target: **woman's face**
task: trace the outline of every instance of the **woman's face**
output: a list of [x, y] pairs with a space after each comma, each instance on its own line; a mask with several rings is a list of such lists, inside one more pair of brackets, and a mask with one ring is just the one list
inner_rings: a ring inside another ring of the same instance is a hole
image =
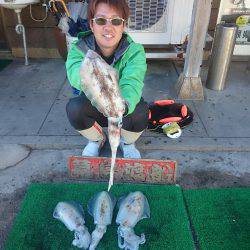
[[[115, 50], [116, 49], [124, 31], [125, 26], [124, 21], [121, 25], [117, 26], [113, 25], [109, 22], [108, 22], [104, 25], [99, 25], [94, 22], [96, 21], [91, 21], [90, 24], [91, 29], [95, 37], [96, 41], [102, 52], [104, 56], [108, 56], [112, 55]], [[118, 10], [104, 3], [99, 3], [97, 6], [94, 18], [100, 17], [107, 18], [111, 18], [122, 17]]]

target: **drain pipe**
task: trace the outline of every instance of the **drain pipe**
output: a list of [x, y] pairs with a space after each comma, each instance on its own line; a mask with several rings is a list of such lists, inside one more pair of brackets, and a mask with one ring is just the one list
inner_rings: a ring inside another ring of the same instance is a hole
[[16, 25], [15, 29], [17, 33], [17, 34], [21, 35], [22, 33], [23, 37], [23, 44], [24, 48], [25, 60], [25, 64], [26, 66], [29, 65], [28, 58], [27, 48], [26, 41], [25, 29], [21, 21], [21, 17], [20, 12], [21, 14], [21, 9], [15, 9], [15, 11], [17, 15], [18, 20], [18, 24]]

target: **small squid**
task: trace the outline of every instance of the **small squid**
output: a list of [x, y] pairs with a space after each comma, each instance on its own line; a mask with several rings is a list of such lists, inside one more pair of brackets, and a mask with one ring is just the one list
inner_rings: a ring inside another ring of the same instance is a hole
[[73, 201], [62, 201], [64, 202], [59, 202], [56, 206], [53, 213], [53, 217], [61, 221], [70, 231], [74, 231], [74, 235], [75, 239], [72, 241], [72, 245], [77, 247], [80, 248], [87, 249], [89, 246], [91, 237], [88, 231], [88, 229], [85, 225], [84, 215], [84, 211], [81, 205]]
[[92, 198], [91, 199], [88, 204], [88, 212], [92, 215], [94, 219], [94, 223], [96, 226], [95, 230], [92, 232], [91, 237], [91, 243], [89, 247], [90, 250], [94, 250], [103, 236], [106, 231], [108, 225], [110, 225], [112, 221], [113, 214], [113, 210], [116, 202], [115, 198], [105, 191], [103, 191], [98, 193]]
[[119, 248], [129, 250], [135, 250], [139, 249], [139, 244], [144, 244], [146, 240], [144, 234], [141, 234], [141, 236], [136, 235], [133, 229], [138, 222], [139, 221], [145, 218], [150, 218], [150, 208], [147, 199], [141, 191], [137, 191], [131, 193], [126, 197], [120, 200], [118, 204], [119, 208], [118, 215], [117, 213], [116, 223], [119, 225], [117, 233], [118, 233], [118, 244]]

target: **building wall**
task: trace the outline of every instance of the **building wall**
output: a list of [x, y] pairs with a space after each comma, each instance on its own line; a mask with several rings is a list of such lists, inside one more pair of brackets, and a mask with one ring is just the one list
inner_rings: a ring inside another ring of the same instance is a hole
[[210, 20], [209, 27], [208, 29], [210, 34], [211, 35], [213, 36], [215, 29], [216, 24], [219, 10], [221, 0], [213, 0], [212, 5]]
[[[48, 11], [48, 18], [43, 22], [36, 22], [31, 19], [30, 15], [30, 11], [29, 7], [22, 10], [21, 15], [22, 20], [24, 27], [25, 25], [27, 44], [29, 53], [29, 57], [38, 58], [57, 58], [61, 56], [65, 57], [65, 48], [66, 50], [65, 38], [56, 27], [56, 21], [53, 15]], [[14, 11], [5, 8], [1, 8], [0, 14], [2, 15], [3, 25], [5, 28], [6, 41], [10, 48], [14, 57], [23, 57], [23, 51], [22, 36], [17, 34], [15, 31], [15, 26], [17, 23], [17, 17]], [[213, 0], [210, 23], [209, 26], [209, 33], [213, 35], [216, 23], [220, 1], [221, 0]], [[45, 11], [41, 4], [32, 5], [32, 10], [33, 16], [37, 19], [41, 19], [45, 16]], [[0, 25], [0, 32], [1, 30], [1, 23]], [[0, 18], [1, 21], [1, 15]]]
[[[55, 19], [49, 11], [48, 14], [48, 18], [43, 22], [36, 22], [31, 19], [29, 11], [31, 10], [27, 7], [22, 10], [21, 15], [22, 22], [25, 28], [26, 34], [27, 46], [29, 50], [29, 57], [43, 57], [52, 58], [60, 56], [58, 52], [54, 31], [56, 24]], [[17, 15], [13, 10], [2, 8], [2, 17], [5, 28], [5, 32], [9, 46], [12, 51], [13, 56], [18, 57], [23, 57], [23, 45], [22, 36], [17, 34], [15, 30], [15, 27], [17, 23]], [[44, 9], [42, 9], [41, 5], [32, 5], [32, 14], [36, 19], [40, 19], [44, 17], [45, 13]]]
[[4, 50], [8, 49], [7, 40], [6, 40], [4, 28], [3, 21], [1, 13], [1, 10], [0, 12], [0, 50]]

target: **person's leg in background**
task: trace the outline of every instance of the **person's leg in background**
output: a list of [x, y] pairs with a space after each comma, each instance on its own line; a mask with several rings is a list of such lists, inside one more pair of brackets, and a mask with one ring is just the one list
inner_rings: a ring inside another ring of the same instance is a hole
[[124, 117], [123, 120], [123, 125], [121, 131], [121, 141], [120, 145], [123, 152], [124, 159], [125, 158], [141, 158], [141, 156], [139, 150], [135, 147], [135, 143], [136, 141], [147, 127], [148, 123], [148, 104], [141, 98], [140, 102], [137, 105], [133, 113]]
[[91, 103], [84, 94], [80, 95], [80, 96], [70, 99], [66, 107], [67, 115], [70, 122], [73, 127], [82, 135], [88, 139], [88, 143], [82, 152], [82, 156], [90, 156], [95, 157], [99, 156], [99, 152], [101, 148], [104, 144], [106, 140], [106, 136], [103, 131], [101, 127], [107, 127], [107, 118], [102, 115], [95, 107], [93, 107]]

